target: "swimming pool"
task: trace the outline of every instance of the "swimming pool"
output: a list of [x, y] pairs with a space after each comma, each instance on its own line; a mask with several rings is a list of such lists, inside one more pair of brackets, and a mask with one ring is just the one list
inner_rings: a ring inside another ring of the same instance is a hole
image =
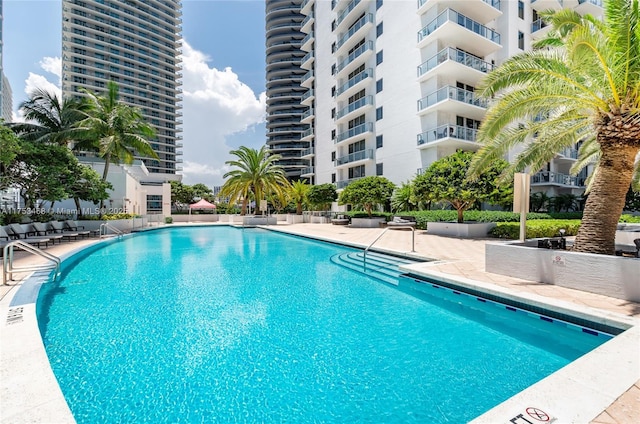
[[104, 245], [65, 261], [62, 278], [41, 288], [38, 304], [39, 325], [54, 372], [77, 422], [171, 422], [216, 421], [303, 422], [465, 422], [560, 368], [610, 338], [598, 332], [585, 332], [582, 328], [499, 305], [405, 277], [396, 288], [332, 264], [330, 258], [351, 248], [253, 229], [199, 227], [157, 230]]

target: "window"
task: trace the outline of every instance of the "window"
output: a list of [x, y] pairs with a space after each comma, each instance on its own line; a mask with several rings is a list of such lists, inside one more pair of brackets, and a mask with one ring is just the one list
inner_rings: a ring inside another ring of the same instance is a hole
[[518, 48], [522, 50], [524, 50], [524, 33], [520, 31], [518, 31]]
[[336, 43], [334, 43], [336, 42], [332, 43], [331, 49], [332, 53], [335, 53], [336, 49]]
[[383, 146], [383, 135], [377, 135], [376, 138], [376, 148], [382, 148]]
[[334, 151], [332, 152], [331, 153], [331, 161], [335, 161], [336, 159], [336, 152]]
[[378, 176], [382, 176], [383, 174], [383, 163], [377, 163], [376, 166], [376, 175]]
[[337, 174], [333, 173], [331, 175], [331, 183], [336, 183], [336, 175]]
[[376, 65], [379, 65], [383, 60], [383, 52], [382, 50], [376, 53]]
[[335, 139], [336, 137], [336, 131], [334, 128], [331, 132], [331, 139]]
[[383, 80], [382, 78], [376, 81], [376, 93], [378, 93], [382, 91], [383, 89]]
[[353, 167], [348, 169], [348, 178], [351, 179], [356, 178], [360, 178], [365, 176], [365, 168], [364, 164], [359, 166]]
[[518, 16], [520, 19], [524, 19], [524, 3], [522, 0], [518, 0]]
[[331, 90], [331, 96], [334, 97], [335, 97], [336, 93], [336, 86], [333, 86]]
[[156, 212], [161, 212], [162, 210], [162, 195], [147, 195], [147, 213]]
[[383, 108], [382, 106], [376, 109], [376, 120], [384, 119], [383, 118]]
[[381, 22], [377, 25], [376, 30], [376, 37], [379, 37], [383, 32], [383, 22]]
[[334, 108], [332, 108], [331, 113], [331, 118], [334, 119], [335, 119], [336, 113], [336, 109]]
[[364, 140], [360, 140], [349, 145], [348, 148], [348, 153], [351, 154], [365, 150], [365, 142]]
[[333, 64], [331, 68], [331, 74], [334, 75], [336, 74], [337, 70], [336, 64]]
[[376, 0], [376, 9], [378, 9], [382, 6], [383, 2], [383, 0]]

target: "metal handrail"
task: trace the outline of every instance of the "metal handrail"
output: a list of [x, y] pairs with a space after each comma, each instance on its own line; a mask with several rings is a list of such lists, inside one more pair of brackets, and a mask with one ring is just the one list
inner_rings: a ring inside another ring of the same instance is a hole
[[[16, 240], [7, 244], [3, 250], [3, 285], [7, 285], [7, 276], [10, 275], [9, 281], [13, 279], [13, 274], [17, 272], [35, 271], [55, 269], [54, 279], [59, 274], [60, 264], [61, 262], [59, 258], [51, 254], [33, 246], [25, 242]], [[13, 257], [14, 247], [19, 247], [20, 249], [42, 257], [54, 263], [52, 265], [37, 265], [18, 267], [13, 267]]]
[[[122, 237], [124, 233], [116, 227], [112, 226], [105, 222], [100, 225], [100, 238], [107, 235], [107, 230], [111, 228], [112, 232], [116, 233], [118, 237]], [[104, 228], [104, 233], [103, 231]]]
[[408, 228], [412, 230], [412, 248], [411, 252], [415, 252], [415, 230], [414, 226], [410, 225], [399, 225], [395, 226], [386, 228], [379, 234], [377, 238], [370, 243], [365, 249], [363, 255], [363, 272], [366, 272], [366, 257], [367, 253], [372, 246], [388, 231], [393, 229], [397, 229]]

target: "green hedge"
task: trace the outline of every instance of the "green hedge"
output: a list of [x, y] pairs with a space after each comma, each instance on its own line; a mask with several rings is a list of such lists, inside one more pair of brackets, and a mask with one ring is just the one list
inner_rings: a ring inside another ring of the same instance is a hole
[[[566, 229], [565, 236], [572, 236], [576, 235], [581, 222], [580, 220], [565, 220], [544, 219], [540, 220], [527, 220], [526, 225], [526, 238], [539, 238], [560, 236], [559, 229]], [[520, 223], [510, 222], [498, 222], [496, 227], [491, 230], [489, 234], [494, 237], [509, 239], [518, 239], [520, 235]]]

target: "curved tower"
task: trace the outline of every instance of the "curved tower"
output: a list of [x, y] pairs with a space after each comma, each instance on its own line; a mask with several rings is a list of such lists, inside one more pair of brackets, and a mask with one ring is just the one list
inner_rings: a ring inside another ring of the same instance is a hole
[[309, 161], [301, 158], [302, 152], [310, 147], [310, 143], [301, 141], [302, 133], [310, 127], [302, 121], [309, 108], [301, 104], [301, 98], [306, 89], [301, 86], [301, 82], [307, 71], [300, 67], [301, 61], [305, 53], [300, 49], [304, 36], [300, 31], [301, 24], [304, 17], [300, 12], [302, 0], [267, 0], [266, 5], [266, 84], [267, 106], [267, 144], [271, 151], [283, 155], [278, 164], [284, 167], [287, 177], [292, 180], [300, 178], [302, 171], [309, 166]]

